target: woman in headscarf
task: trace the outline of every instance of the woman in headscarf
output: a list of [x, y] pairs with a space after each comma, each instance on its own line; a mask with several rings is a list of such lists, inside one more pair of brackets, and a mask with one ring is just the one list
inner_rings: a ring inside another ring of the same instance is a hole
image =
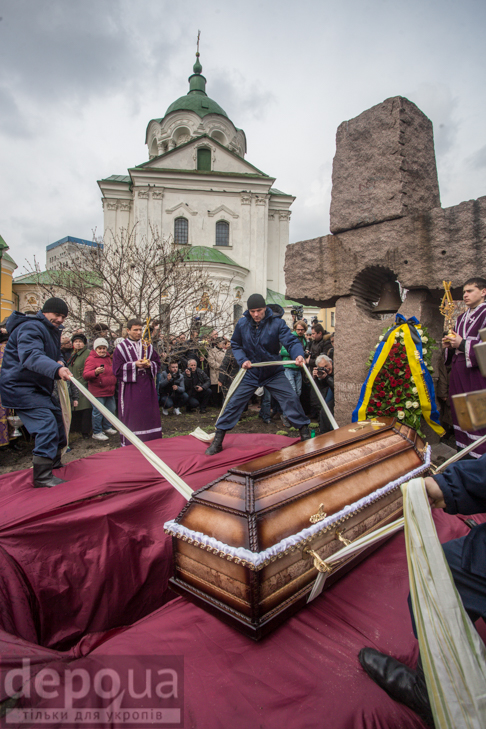
[[[81, 333], [77, 333], [72, 336], [73, 354], [67, 365], [74, 376], [86, 389], [89, 385], [83, 376], [84, 367], [90, 351], [87, 345], [87, 339], [85, 335]], [[82, 393], [78, 392], [78, 399], [73, 401], [73, 407], [71, 429], [72, 431], [81, 432], [84, 439], [88, 439], [91, 431], [92, 411], [92, 407], [90, 402]]]

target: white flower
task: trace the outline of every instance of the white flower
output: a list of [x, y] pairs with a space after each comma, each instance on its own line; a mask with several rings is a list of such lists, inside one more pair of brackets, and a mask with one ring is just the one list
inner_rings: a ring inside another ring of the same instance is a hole
[[415, 401], [413, 403], [413, 408], [415, 408], [415, 409], [419, 407], [419, 403]]
[[405, 335], [403, 330], [400, 330], [399, 335], [402, 338], [404, 338]]
[[409, 409], [412, 407], [412, 402], [410, 401], [406, 401], [405, 406], [408, 410]]
[[415, 382], [415, 380], [413, 376], [411, 376], [410, 379], [411, 382]]
[[427, 363], [426, 365], [427, 367], [430, 372], [433, 372], [433, 367], [428, 365]]
[[427, 349], [425, 348], [423, 348], [422, 353], [425, 355], [427, 353]]
[[415, 394], [415, 396], [418, 392], [418, 389], [415, 387], [413, 388], [412, 389], [413, 394]]
[[398, 420], [399, 419], [403, 419], [405, 416], [405, 412], [403, 410], [399, 410], [397, 413]]
[[384, 337], [382, 334], [379, 338], [379, 341], [382, 341]]
[[422, 342], [425, 343], [429, 342], [428, 341], [428, 337], [424, 336], [422, 338]]
[[419, 335], [422, 335], [423, 334], [423, 330], [419, 328], [417, 328], [417, 331]]

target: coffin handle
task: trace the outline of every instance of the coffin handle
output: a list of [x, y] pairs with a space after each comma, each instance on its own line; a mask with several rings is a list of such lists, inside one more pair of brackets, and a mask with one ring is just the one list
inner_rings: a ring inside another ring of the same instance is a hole
[[324, 561], [319, 555], [316, 551], [306, 548], [303, 552], [304, 555], [311, 555], [314, 560], [314, 567], [318, 572], [323, 573], [330, 573], [333, 568]]
[[335, 534], [335, 538], [342, 542], [345, 546], [347, 546], [351, 544], [351, 540], [347, 539], [343, 534], [342, 531], [336, 530]]

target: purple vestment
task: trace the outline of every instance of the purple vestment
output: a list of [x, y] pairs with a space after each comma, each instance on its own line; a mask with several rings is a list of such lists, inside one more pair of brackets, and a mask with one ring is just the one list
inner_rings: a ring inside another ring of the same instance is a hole
[[[118, 417], [128, 428], [144, 442], [162, 437], [161, 419], [155, 383], [156, 374], [160, 368], [160, 357], [149, 344], [147, 351], [147, 359], [151, 361], [150, 369], [137, 368], [135, 362], [146, 357], [141, 341], [136, 342], [127, 338], [116, 347], [113, 356], [113, 372], [118, 380]], [[122, 434], [120, 443], [124, 446], [129, 444]]]
[[[486, 379], [480, 374], [474, 350], [474, 345], [480, 343], [479, 330], [486, 327], [486, 303], [482, 303], [473, 309], [469, 309], [457, 319], [455, 330], [465, 341], [465, 353], [455, 349], [452, 358], [452, 366], [449, 385], [449, 394], [451, 399], [452, 413], [456, 443], [459, 448], [463, 448], [480, 439], [486, 433], [486, 429], [467, 432], [459, 426], [451, 396], [462, 393], [486, 389]], [[472, 456], [478, 458], [486, 452], [486, 443], [471, 452]]]

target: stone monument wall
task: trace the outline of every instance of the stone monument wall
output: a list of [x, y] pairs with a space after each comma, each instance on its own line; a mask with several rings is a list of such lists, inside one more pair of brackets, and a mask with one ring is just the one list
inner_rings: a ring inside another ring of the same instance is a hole
[[351, 414], [357, 402], [361, 385], [366, 375], [365, 363], [384, 326], [394, 321], [392, 315], [383, 321], [374, 311], [384, 283], [389, 280], [398, 280], [407, 294], [399, 312], [407, 317], [416, 316], [436, 340], [441, 338], [443, 321], [438, 309], [444, 280], [452, 280], [454, 297], [461, 298], [463, 282], [473, 275], [485, 275], [486, 253], [486, 196], [445, 209], [441, 208], [434, 151], [432, 123], [414, 104], [402, 97], [395, 97], [340, 125], [337, 132], [331, 207], [331, 235], [299, 242], [287, 247], [285, 267], [287, 297], [309, 305], [323, 307], [336, 306], [335, 367], [335, 384], [336, 418], [339, 424], [350, 422]]

